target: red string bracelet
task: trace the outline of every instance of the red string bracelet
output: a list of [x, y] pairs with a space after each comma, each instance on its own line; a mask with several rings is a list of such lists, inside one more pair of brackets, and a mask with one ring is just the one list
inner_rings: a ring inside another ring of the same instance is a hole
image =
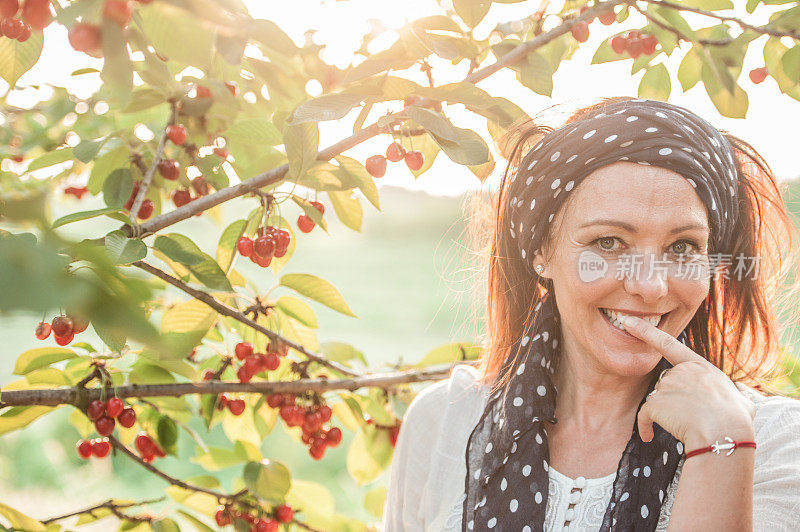
[[720, 455], [720, 451], [727, 450], [726, 456], [732, 454], [735, 449], [739, 447], [747, 447], [756, 448], [756, 443], [753, 441], [734, 441], [729, 437], [725, 437], [726, 443], [719, 443], [719, 441], [715, 441], [715, 443], [709, 446], [693, 450], [686, 453], [685, 458], [687, 459], [696, 455], [708, 452], [713, 452]]

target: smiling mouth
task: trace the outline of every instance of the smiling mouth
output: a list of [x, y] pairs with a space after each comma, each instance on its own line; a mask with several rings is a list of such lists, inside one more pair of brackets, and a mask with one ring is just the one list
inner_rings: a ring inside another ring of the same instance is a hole
[[[627, 332], [621, 322], [621, 317], [627, 315], [605, 308], [600, 308], [600, 311], [611, 325], [622, 331]], [[666, 313], [664, 314], [641, 318], [651, 323], [653, 326], [658, 327], [663, 323], [665, 316], [670, 313]]]

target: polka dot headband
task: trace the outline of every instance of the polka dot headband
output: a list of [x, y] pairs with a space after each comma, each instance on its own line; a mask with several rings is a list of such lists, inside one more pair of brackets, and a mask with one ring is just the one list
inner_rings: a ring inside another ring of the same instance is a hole
[[711, 252], [721, 252], [730, 244], [738, 212], [738, 181], [733, 148], [724, 136], [708, 122], [685, 108], [655, 100], [636, 99], [607, 103], [601, 112], [565, 125], [548, 134], [525, 155], [509, 185], [508, 232], [517, 243], [521, 258], [528, 263], [538, 249], [555, 214], [571, 192], [587, 176], [599, 168], [620, 161], [663, 167], [681, 174], [692, 186], [707, 208], [712, 235]]
[[[685, 176], [706, 206], [711, 226], [711, 250], [728, 250], [737, 216], [737, 176], [732, 147], [715, 127], [688, 110], [664, 102], [638, 99], [606, 104], [602, 111], [548, 133], [523, 159], [509, 186], [508, 231], [518, 244], [521, 258], [529, 264], [560, 205], [581, 180], [598, 168], [622, 160], [667, 168]], [[465, 494], [462, 511], [462, 531], [530, 532], [543, 530], [549, 487], [549, 451], [546, 422], [556, 423], [555, 410], [557, 390], [552, 380], [559, 362], [558, 347], [561, 332], [555, 296], [548, 291], [533, 311], [520, 338], [515, 342], [497, 378], [510, 374], [509, 383], [487, 400], [483, 414], [470, 435], [466, 448]], [[634, 420], [630, 439], [621, 456], [600, 531], [653, 531], [658, 526], [661, 506], [683, 456], [683, 444], [655, 423], [653, 440], [645, 445]], [[655, 376], [672, 365], [663, 357], [654, 370]], [[656, 383], [653, 379], [641, 400], [639, 409]], [[677, 338], [687, 345], [686, 329]]]

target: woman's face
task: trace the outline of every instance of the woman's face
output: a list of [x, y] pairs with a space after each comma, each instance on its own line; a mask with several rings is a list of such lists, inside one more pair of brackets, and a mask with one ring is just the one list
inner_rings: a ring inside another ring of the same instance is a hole
[[[552, 280], [562, 327], [562, 351], [571, 361], [597, 373], [621, 376], [643, 376], [652, 370], [662, 357], [658, 351], [612, 324], [605, 311], [660, 317], [658, 327], [676, 338], [684, 329], [708, 294], [709, 286], [707, 252], [709, 233], [706, 208], [688, 181], [678, 173], [663, 168], [622, 161], [601, 168], [587, 176], [553, 220], [554, 241], [533, 260], [546, 266], [541, 275]], [[700, 270], [692, 269], [692, 264], [700, 264]]]

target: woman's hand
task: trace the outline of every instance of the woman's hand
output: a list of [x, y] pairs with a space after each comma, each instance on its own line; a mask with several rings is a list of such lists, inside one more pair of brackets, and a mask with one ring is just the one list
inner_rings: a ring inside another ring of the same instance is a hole
[[637, 420], [639, 433], [643, 441], [650, 442], [653, 437], [653, 422], [657, 423], [682, 442], [689, 450], [706, 446], [726, 436], [736, 439], [752, 439], [755, 406], [722, 371], [675, 338], [645, 320], [634, 317], [626, 317], [623, 324], [628, 332], [658, 350], [673, 366], [663, 376], [639, 412]]

